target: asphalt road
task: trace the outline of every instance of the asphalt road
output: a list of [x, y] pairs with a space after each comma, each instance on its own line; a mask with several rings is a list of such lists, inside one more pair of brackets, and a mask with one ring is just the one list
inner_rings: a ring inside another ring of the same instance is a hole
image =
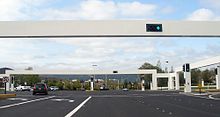
[[139, 116], [152, 117], [220, 117], [220, 100], [209, 99], [208, 97], [202, 96], [188, 96], [183, 94], [179, 94], [179, 92], [165, 91], [147, 91], [143, 92], [139, 91], [129, 91], [125, 92], [121, 91], [97, 91], [93, 92], [71, 91], [56, 91], [54, 92], [49, 92], [49, 95], [39, 95], [33, 96], [31, 92], [17, 92], [17, 97], [4, 100], [0, 100], [0, 117], [66, 117], [71, 117], [69, 116], [78, 117], [135, 117]]

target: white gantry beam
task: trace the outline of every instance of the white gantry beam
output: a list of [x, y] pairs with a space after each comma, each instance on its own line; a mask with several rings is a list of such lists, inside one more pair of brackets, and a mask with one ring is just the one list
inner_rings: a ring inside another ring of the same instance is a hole
[[[200, 68], [203, 67], [212, 65], [220, 63], [220, 56], [216, 56], [216, 57], [209, 58], [207, 59], [192, 63], [190, 63], [190, 69]], [[174, 70], [177, 72], [183, 71], [181, 70], [184, 68], [181, 67], [179, 67]]]
[[117, 73], [113, 73], [113, 71], [97, 71], [99, 70], [95, 71], [55, 71], [57, 70], [49, 71], [43, 71], [27, 70], [9, 70], [5, 72], [7, 73], [5, 74], [12, 74], [10, 75], [21, 74], [29, 74], [44, 75], [90, 75], [94, 74], [98, 75], [102, 75], [109, 74], [107, 75], [116, 74], [156, 74], [156, 70], [145, 70], [123, 71], [117, 71]]
[[[50, 38], [57, 37], [55, 38], [62, 37], [220, 37], [220, 31], [219, 29], [220, 25], [220, 21], [158, 21], [136, 20], [107, 20], [101, 21], [103, 20], [93, 21], [73, 21], [68, 21], [0, 21], [0, 38], [38, 38], [45, 37]], [[162, 24], [162, 32], [146, 32], [146, 24]]]

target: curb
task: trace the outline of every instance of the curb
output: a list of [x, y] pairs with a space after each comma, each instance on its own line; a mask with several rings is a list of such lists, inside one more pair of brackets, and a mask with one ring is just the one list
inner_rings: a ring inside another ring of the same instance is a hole
[[0, 99], [4, 99], [9, 98], [16, 97], [16, 94], [0, 94]]
[[198, 93], [191, 93], [179, 92], [179, 94], [181, 94], [191, 96], [208, 96], [210, 94], [206, 93], [200, 93], [202, 94]]

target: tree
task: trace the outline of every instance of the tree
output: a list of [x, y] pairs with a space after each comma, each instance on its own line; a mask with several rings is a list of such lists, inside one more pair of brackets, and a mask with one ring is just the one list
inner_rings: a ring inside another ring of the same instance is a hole
[[127, 79], [125, 79], [123, 84], [123, 88], [127, 88], [128, 84], [128, 83]]
[[215, 78], [215, 74], [214, 70], [209, 70], [207, 69], [202, 72], [202, 77], [204, 81], [204, 82], [208, 83], [212, 83], [213, 82]]
[[157, 66], [155, 66], [149, 63], [145, 62], [139, 69], [156, 69], [158, 73], [164, 73], [164, 71], [160, 68]]
[[167, 73], [168, 73], [168, 68], [166, 66], [164, 72]]
[[39, 76], [40, 75], [14, 75], [15, 79], [15, 83], [16, 87], [18, 85], [25, 85], [25, 81], [27, 84], [28, 85], [33, 86], [35, 84], [39, 82], [41, 82], [41, 80]]
[[79, 80], [78, 80], [74, 82], [72, 82], [72, 89], [75, 90], [79, 90], [82, 86]]
[[174, 69], [172, 65], [171, 68], [170, 73], [174, 73]]
[[198, 85], [198, 84], [201, 79], [201, 73], [200, 69], [194, 69], [192, 70], [191, 71], [191, 77], [192, 85], [196, 85], [194, 86]]
[[64, 85], [62, 81], [63, 80], [61, 80], [57, 82], [56, 85], [60, 90], [63, 90]]
[[159, 59], [157, 62], [157, 65], [156, 66], [161, 69], [163, 69], [161, 67], [161, 63]]

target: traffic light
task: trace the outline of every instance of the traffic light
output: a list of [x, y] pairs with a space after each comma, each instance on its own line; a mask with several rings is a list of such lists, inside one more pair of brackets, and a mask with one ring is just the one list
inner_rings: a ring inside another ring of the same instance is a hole
[[218, 75], [218, 72], [216, 67], [215, 70], [215, 74]]
[[190, 72], [190, 65], [191, 64], [187, 63], [183, 65], [183, 72]]
[[92, 76], [91, 81], [94, 81], [94, 78]]
[[183, 66], [183, 72], [185, 72], [185, 63]]
[[94, 80], [94, 76], [92, 75], [90, 77], [92, 83]]
[[113, 71], [113, 73], [118, 73], [118, 71]]
[[146, 31], [149, 32], [162, 32], [163, 31], [162, 26], [162, 24], [146, 24]]
[[190, 72], [190, 64], [188, 62], [186, 65], [186, 72]]

